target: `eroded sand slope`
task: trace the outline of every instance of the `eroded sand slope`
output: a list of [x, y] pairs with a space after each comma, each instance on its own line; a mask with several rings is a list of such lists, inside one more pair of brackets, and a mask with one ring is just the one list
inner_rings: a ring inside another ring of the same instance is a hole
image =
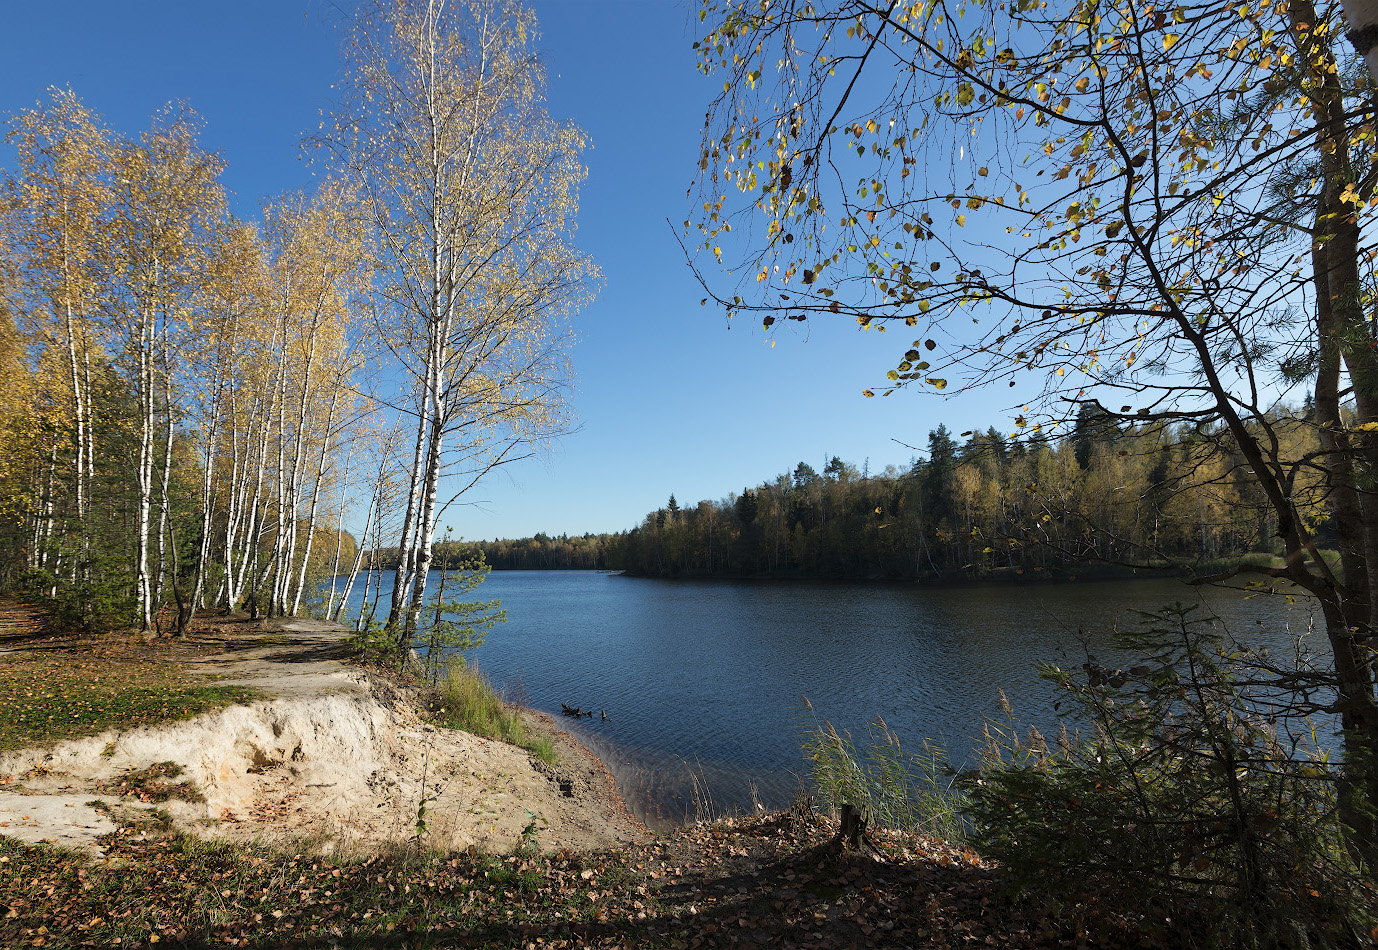
[[625, 811], [602, 764], [536, 712], [531, 724], [554, 732], [561, 764], [553, 768], [506, 744], [425, 724], [407, 691], [344, 663], [343, 628], [316, 621], [284, 623], [281, 641], [229, 647], [191, 664], [194, 671], [261, 689], [269, 698], [164, 727], [112, 732], [46, 749], [0, 754], [0, 809], [0, 834], [97, 848], [96, 838], [114, 829], [108, 818], [84, 802], [98, 798], [118, 808], [152, 808], [132, 794], [117, 801], [108, 791], [120, 778], [163, 762], [175, 762], [183, 771], [174, 781], [191, 781], [205, 801], [170, 800], [161, 804], [179, 827], [200, 834], [245, 839], [311, 837], [323, 849], [405, 840], [415, 836], [418, 808], [425, 802], [426, 844], [451, 850], [472, 845], [499, 852], [513, 847], [529, 827], [541, 848], [597, 849], [644, 838], [647, 832]]

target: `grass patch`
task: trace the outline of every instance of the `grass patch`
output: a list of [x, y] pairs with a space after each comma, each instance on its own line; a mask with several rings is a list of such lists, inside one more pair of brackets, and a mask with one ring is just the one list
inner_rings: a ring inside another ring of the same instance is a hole
[[953, 774], [942, 748], [925, 741], [917, 755], [904, 751], [897, 736], [879, 716], [870, 724], [868, 738], [858, 746], [849, 733], [839, 731], [828, 721], [819, 722], [811, 704], [804, 700], [810, 716], [803, 734], [802, 748], [810, 763], [812, 785], [833, 812], [850, 805], [875, 826], [928, 835], [953, 843], [963, 842], [971, 830], [964, 816], [965, 797], [953, 785]]
[[553, 744], [548, 737], [534, 734], [526, 728], [516, 708], [504, 702], [485, 677], [480, 672], [452, 663], [440, 678], [431, 702], [436, 721], [440, 725], [507, 742], [525, 749], [533, 756], [552, 765], [556, 759]]
[[189, 718], [220, 707], [246, 702], [258, 697], [258, 691], [243, 686], [207, 685], [192, 681], [176, 664], [146, 649], [125, 644], [106, 646], [81, 646], [12, 655], [0, 663], [0, 707], [6, 711], [0, 718], [0, 750], [38, 746], [94, 735], [110, 729], [127, 729]]

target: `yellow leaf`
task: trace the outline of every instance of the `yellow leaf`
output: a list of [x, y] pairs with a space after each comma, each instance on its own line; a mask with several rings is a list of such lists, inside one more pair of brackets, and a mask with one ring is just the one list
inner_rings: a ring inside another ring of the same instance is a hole
[[956, 223], [960, 226], [965, 226], [965, 215], [959, 214], [956, 218]]
[[1164, 49], [1168, 50], [1179, 40], [1179, 35], [1175, 34], [1165, 34], [1163, 41]]

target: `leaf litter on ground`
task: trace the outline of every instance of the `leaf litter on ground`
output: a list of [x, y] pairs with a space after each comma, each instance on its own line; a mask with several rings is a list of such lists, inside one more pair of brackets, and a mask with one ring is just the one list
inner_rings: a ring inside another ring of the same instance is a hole
[[108, 841], [104, 860], [0, 838], [0, 945], [20, 947], [490, 947], [968, 947], [1163, 947], [1183, 944], [1171, 928], [1098, 905], [1092, 896], [1071, 914], [1055, 918], [1038, 900], [1012, 900], [996, 869], [968, 850], [913, 836], [872, 831], [868, 852], [841, 852], [835, 842], [836, 823], [799, 807], [783, 813], [687, 827], [637, 847], [587, 854], [525, 850], [499, 856], [471, 850], [447, 855], [419, 853], [414, 847], [351, 857], [245, 847], [167, 833], [156, 819], [122, 826]]

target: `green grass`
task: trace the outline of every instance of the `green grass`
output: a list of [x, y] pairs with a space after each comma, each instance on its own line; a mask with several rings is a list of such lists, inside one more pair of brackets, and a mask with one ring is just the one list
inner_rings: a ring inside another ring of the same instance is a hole
[[554, 765], [556, 758], [552, 742], [548, 737], [535, 735], [528, 731], [515, 708], [505, 703], [482, 674], [453, 663], [443, 674], [436, 688], [432, 704], [438, 724], [488, 738], [498, 739], [525, 749], [538, 759]]
[[250, 701], [260, 694], [244, 686], [208, 685], [193, 681], [175, 664], [148, 651], [125, 647], [77, 647], [40, 652], [19, 653], [0, 662], [0, 750], [39, 746], [98, 734], [109, 729], [126, 729], [189, 718], [222, 707]]

